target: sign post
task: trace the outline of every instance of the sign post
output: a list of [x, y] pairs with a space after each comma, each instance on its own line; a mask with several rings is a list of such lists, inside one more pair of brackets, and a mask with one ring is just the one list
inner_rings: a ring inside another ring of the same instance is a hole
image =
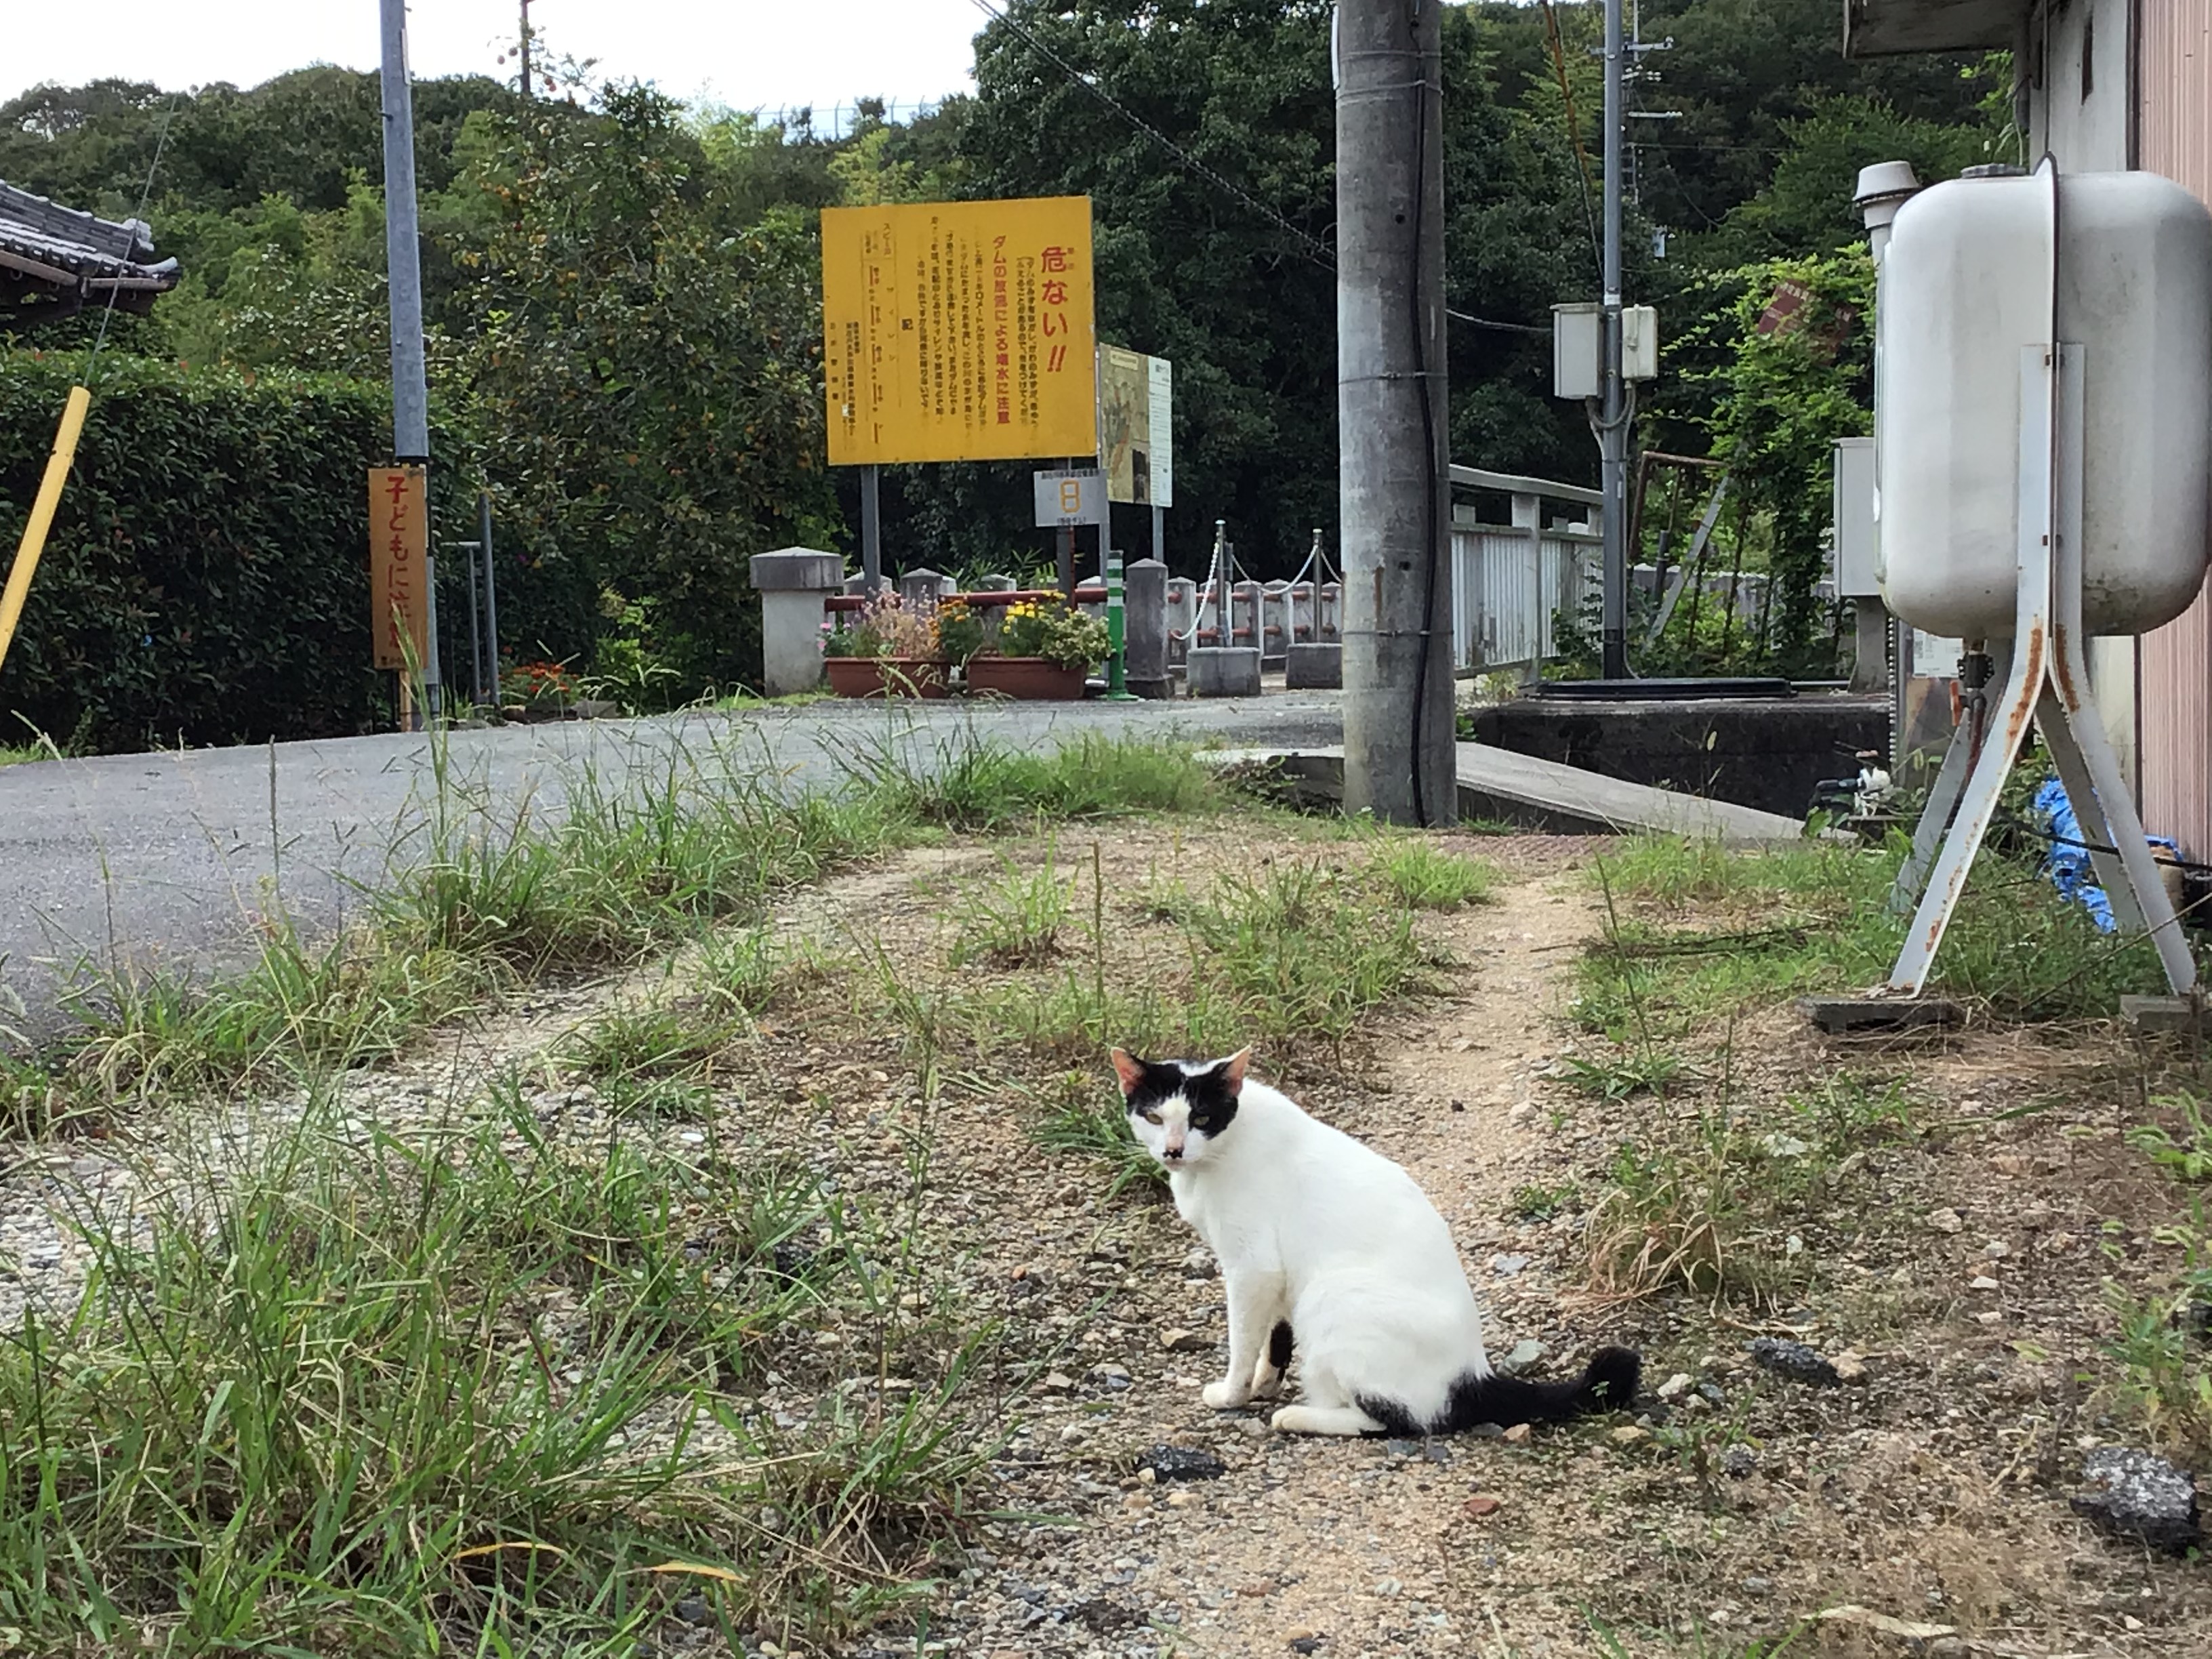
[[403, 729], [412, 729], [413, 678], [427, 668], [431, 624], [426, 466], [404, 465], [368, 471], [373, 667], [399, 674]]

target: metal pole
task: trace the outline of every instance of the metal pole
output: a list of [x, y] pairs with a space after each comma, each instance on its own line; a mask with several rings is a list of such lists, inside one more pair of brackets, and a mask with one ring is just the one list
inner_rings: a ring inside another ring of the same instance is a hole
[[867, 464], [861, 468], [860, 501], [862, 531], [862, 571], [865, 592], [872, 597], [882, 582], [880, 532], [879, 469], [876, 464]]
[[491, 504], [488, 492], [479, 492], [479, 543], [483, 566], [485, 621], [487, 680], [495, 702], [500, 696], [500, 661], [495, 571], [493, 553]]
[[1443, 346], [1440, 0], [1341, 0], [1337, 15], [1338, 309], [1346, 811], [1400, 823], [1449, 823], [1455, 805], [1446, 379]]
[[[395, 460], [428, 466], [429, 456], [411, 96], [405, 41], [405, 0], [381, 0], [383, 137]], [[436, 617], [434, 561], [426, 561], [429, 622], [422, 671], [431, 718], [437, 714], [441, 679]]]
[[1164, 508], [1155, 504], [1151, 509], [1152, 523], [1152, 557], [1165, 564], [1164, 524]]
[[484, 704], [479, 591], [477, 574], [477, 561], [475, 543], [465, 542], [457, 544], [469, 554], [469, 579], [468, 582], [471, 659], [471, 707], [481, 708]]
[[532, 31], [529, 18], [529, 0], [520, 0], [520, 87], [522, 98], [528, 101], [532, 96]]
[[1606, 0], [1603, 161], [1603, 340], [1605, 381], [1601, 434], [1603, 554], [1601, 673], [1607, 679], [1626, 679], [1626, 512], [1628, 426], [1623, 374], [1622, 294], [1622, 236], [1624, 86], [1623, 0]]

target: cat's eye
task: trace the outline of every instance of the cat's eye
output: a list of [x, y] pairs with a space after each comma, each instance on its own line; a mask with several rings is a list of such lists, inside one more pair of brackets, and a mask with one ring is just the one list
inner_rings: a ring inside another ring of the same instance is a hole
[[1143, 1115], [1146, 1121], [1157, 1125], [1162, 1121], [1161, 1114], [1156, 1110], [1147, 1110]]

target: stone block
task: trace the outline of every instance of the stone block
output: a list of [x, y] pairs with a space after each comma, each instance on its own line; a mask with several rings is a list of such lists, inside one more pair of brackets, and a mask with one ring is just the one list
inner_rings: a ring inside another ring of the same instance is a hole
[[837, 554], [817, 550], [793, 547], [752, 556], [750, 562], [751, 584], [757, 591], [766, 592], [807, 591], [823, 593], [836, 592], [843, 579], [842, 560]]
[[1289, 645], [1285, 662], [1285, 688], [1291, 690], [1340, 690], [1342, 685], [1342, 646], [1333, 642], [1304, 642]]
[[1258, 647], [1201, 647], [1194, 648], [1188, 653], [1188, 683], [1192, 697], [1257, 697], [1261, 692], [1261, 654]]

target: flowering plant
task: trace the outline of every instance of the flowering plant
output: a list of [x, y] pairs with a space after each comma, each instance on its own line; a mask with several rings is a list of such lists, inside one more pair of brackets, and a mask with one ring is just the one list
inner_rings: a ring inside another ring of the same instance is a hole
[[896, 595], [886, 593], [870, 600], [860, 611], [845, 613], [824, 633], [823, 649], [827, 656], [862, 659], [935, 659], [939, 653], [937, 611], [933, 606], [908, 611]]
[[1022, 600], [1006, 608], [996, 648], [1002, 656], [1039, 657], [1062, 668], [1087, 667], [1103, 659], [1109, 645], [1107, 625], [1074, 609], [1063, 599], [1054, 598], [1039, 601]]
[[531, 707], [548, 703], [563, 706], [576, 702], [580, 689], [575, 677], [562, 665], [545, 660], [511, 664], [501, 672], [500, 690], [503, 703]]
[[936, 611], [939, 653], [955, 663], [963, 663], [983, 649], [988, 638], [983, 622], [965, 602], [954, 599], [940, 604]]

